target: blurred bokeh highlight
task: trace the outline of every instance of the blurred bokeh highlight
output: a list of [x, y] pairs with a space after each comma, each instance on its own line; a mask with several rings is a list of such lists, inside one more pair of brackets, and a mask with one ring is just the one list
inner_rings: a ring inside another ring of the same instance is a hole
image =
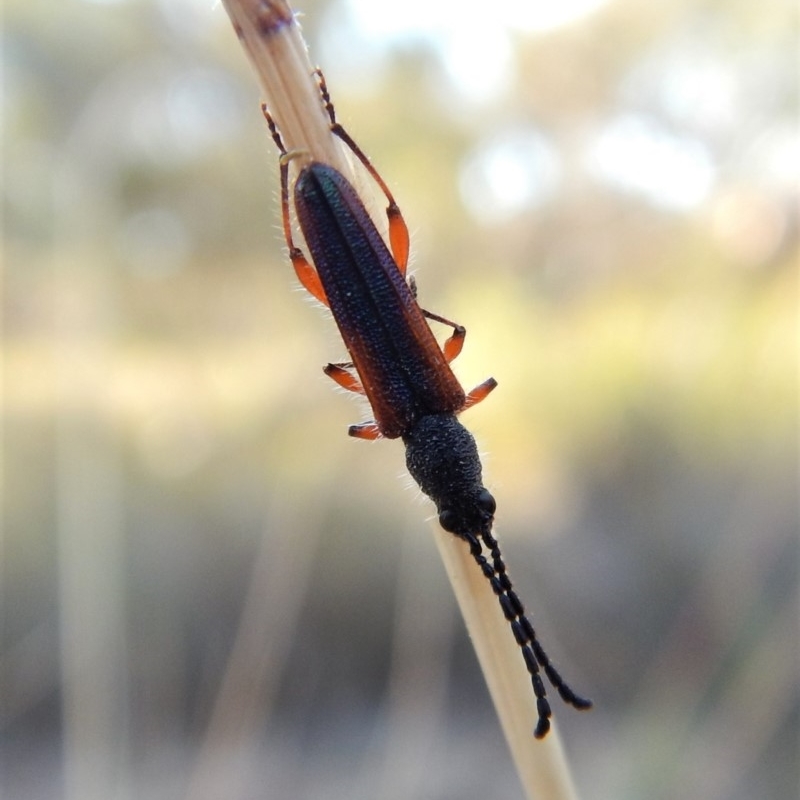
[[[2, 794], [7, 798], [85, 800], [113, 798], [518, 798], [521, 791], [426, 524], [432, 509], [409, 484], [398, 442], [367, 444], [345, 435], [368, 411], [336, 391], [319, 368], [345, 356], [333, 324], [298, 291], [278, 229], [276, 152], [265, 129], [254, 79], [221, 6], [195, 0], [7, 1], [3, 29], [3, 283]], [[797, 256], [800, 167], [796, 3], [578, 1], [557, 3], [309, 2], [297, 6], [314, 60], [324, 67], [340, 118], [390, 183], [412, 231], [413, 266], [423, 306], [466, 325], [469, 334], [455, 370], [468, 389], [492, 374], [500, 387], [464, 419], [484, 450], [487, 483], [498, 501], [497, 534], [543, 642], [569, 681], [595, 699], [596, 710], [580, 716], [556, 704], [556, 716], [582, 797], [728, 800], [792, 798], [798, 784]]]

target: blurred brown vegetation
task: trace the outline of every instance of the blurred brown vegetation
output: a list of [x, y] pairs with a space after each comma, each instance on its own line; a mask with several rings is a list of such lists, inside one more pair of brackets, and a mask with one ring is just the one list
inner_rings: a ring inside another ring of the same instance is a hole
[[[319, 367], [344, 355], [332, 323], [298, 292], [277, 229], [275, 154], [262, 120], [254, 82], [221, 7], [189, 2], [13, 2], [5, 3], [4, 150], [2, 776], [9, 798], [205, 797], [518, 798], [520, 790], [424, 522], [432, 510], [407, 487], [400, 444], [350, 441], [345, 430], [367, 412], [333, 391]], [[464, 419], [486, 452], [486, 479], [498, 501], [498, 532], [518, 587], [563, 674], [598, 705], [589, 716], [555, 708], [582, 795], [587, 798], [789, 798], [797, 786], [797, 28], [795, 5], [707, 1], [639, 4], [618, 0], [551, 32], [511, 31], [501, 90], [471, 98], [450, 76], [436, 36], [367, 42], [356, 36], [343, 3], [308, 2], [303, 23], [314, 57], [324, 66], [340, 117], [394, 188], [413, 233], [414, 264], [424, 306], [465, 324], [470, 334], [455, 369], [468, 388], [492, 374], [500, 388]], [[451, 22], [455, 33], [470, 22], [468, 6]]]

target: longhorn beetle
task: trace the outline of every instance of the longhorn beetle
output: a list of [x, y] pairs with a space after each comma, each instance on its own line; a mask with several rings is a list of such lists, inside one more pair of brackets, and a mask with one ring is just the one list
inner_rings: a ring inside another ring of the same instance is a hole
[[[331, 311], [352, 361], [328, 364], [323, 371], [343, 388], [367, 396], [375, 421], [350, 426], [349, 435], [365, 439], [401, 438], [405, 444], [407, 468], [423, 492], [435, 503], [441, 528], [465, 540], [476, 563], [491, 585], [525, 660], [537, 702], [538, 721], [533, 735], [542, 739], [550, 729], [551, 710], [540, 671], [544, 673], [565, 702], [579, 709], [589, 709], [592, 703], [572, 692], [548, 658], [512, 584], [492, 530], [496, 502], [482, 483], [482, 468], [474, 439], [456, 418], [459, 413], [483, 400], [498, 384], [491, 377], [466, 394], [448, 364], [462, 351], [466, 328], [419, 307], [413, 279], [406, 279], [410, 234], [390, 190], [364, 152], [338, 122], [322, 73], [316, 70], [321, 99], [330, 120], [330, 132], [346, 144], [381, 189], [388, 202], [389, 248], [385, 243], [351, 183], [332, 166], [315, 160], [302, 164], [294, 184], [293, 202], [298, 222], [314, 265], [294, 242], [290, 210], [289, 163], [305, 153], [288, 152], [265, 105], [263, 111], [280, 156], [281, 207], [284, 234], [293, 268], [302, 285]], [[447, 325], [453, 331], [441, 349], [425, 319]]]

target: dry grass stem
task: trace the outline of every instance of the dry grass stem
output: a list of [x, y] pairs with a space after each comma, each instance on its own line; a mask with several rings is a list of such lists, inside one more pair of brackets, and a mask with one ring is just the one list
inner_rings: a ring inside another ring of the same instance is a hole
[[329, 119], [321, 103], [318, 85], [301, 31], [292, 11], [284, 0], [223, 0], [223, 4], [233, 24], [234, 28], [255, 72], [266, 103], [288, 151], [306, 151], [310, 159], [330, 164], [348, 177], [353, 173], [340, 142], [329, 131]]
[[[489, 585], [475, 564], [465, 543], [434, 525], [436, 542], [475, 648], [527, 796], [532, 800], [572, 800], [576, 797], [557, 732], [554, 728], [544, 741], [536, 741], [533, 736], [537, 715], [530, 679], [518, 648]], [[353, 174], [345, 153], [329, 130], [329, 120], [320, 101], [318, 86], [299, 27], [289, 6], [282, 0], [222, 0], [227, 12], [256, 73], [265, 99], [288, 151], [305, 150], [311, 158], [331, 164], [351, 179]]]

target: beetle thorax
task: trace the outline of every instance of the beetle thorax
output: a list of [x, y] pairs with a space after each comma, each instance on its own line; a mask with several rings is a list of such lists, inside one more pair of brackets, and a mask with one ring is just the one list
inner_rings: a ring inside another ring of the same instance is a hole
[[441, 525], [447, 530], [458, 535], [478, 533], [491, 527], [495, 505], [492, 495], [482, 486], [482, 473], [480, 459], [474, 438], [452, 414], [424, 415], [403, 438], [406, 448], [406, 462], [408, 470], [421, 489], [436, 504]]

